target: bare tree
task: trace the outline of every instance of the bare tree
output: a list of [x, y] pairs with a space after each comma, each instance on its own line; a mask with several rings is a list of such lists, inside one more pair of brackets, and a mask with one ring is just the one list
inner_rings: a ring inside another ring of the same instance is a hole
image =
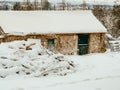
[[38, 10], [38, 0], [34, 0], [34, 10]]
[[65, 10], [66, 4], [65, 5], [65, 0], [62, 0], [62, 10]]
[[41, 0], [42, 11], [43, 10], [50, 10], [51, 9], [51, 5], [50, 2], [47, 1], [49, 0]]

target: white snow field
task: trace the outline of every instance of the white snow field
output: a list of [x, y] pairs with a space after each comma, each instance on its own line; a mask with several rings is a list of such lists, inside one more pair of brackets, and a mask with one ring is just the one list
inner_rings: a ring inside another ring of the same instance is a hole
[[1, 43], [0, 46], [0, 90], [120, 90], [120, 52], [108, 52], [101, 54], [91, 54], [80, 56], [76, 55], [70, 56], [65, 56], [61, 54], [55, 54], [41, 46], [40, 41], [36, 40], [30, 40], [26, 41], [17, 41], [6, 43]]

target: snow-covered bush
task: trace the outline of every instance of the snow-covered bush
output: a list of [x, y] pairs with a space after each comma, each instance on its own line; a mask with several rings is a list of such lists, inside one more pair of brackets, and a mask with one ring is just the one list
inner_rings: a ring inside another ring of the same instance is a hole
[[60, 54], [56, 54], [44, 48], [41, 44], [39, 40], [29, 40], [27, 41], [15, 41], [7, 43], [4, 43], [0, 44], [0, 77], [3, 78], [4, 78], [10, 75], [26, 75], [38, 77], [50, 75], [66, 75], [75, 71], [76, 70], [76, 66], [73, 61], [67, 60], [65, 59], [64, 55]]

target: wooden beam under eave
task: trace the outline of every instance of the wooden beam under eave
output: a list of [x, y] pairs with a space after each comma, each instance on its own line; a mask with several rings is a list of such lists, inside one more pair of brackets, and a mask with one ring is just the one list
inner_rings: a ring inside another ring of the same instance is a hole
[[5, 33], [1, 26], [0, 27], [0, 35], [5, 34]]

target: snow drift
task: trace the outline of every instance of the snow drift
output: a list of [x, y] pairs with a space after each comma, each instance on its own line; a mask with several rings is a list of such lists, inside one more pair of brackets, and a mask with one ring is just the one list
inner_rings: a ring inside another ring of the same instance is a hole
[[28, 39], [30, 40], [26, 41], [15, 41], [7, 43], [4, 43], [0, 44], [0, 77], [3, 78], [4, 78], [11, 75], [26, 75], [38, 77], [50, 75], [67, 75], [68, 73], [72, 73], [76, 71], [76, 66], [74, 62], [66, 59], [63, 54], [57, 54], [50, 51], [44, 48], [41, 44], [39, 40]]

